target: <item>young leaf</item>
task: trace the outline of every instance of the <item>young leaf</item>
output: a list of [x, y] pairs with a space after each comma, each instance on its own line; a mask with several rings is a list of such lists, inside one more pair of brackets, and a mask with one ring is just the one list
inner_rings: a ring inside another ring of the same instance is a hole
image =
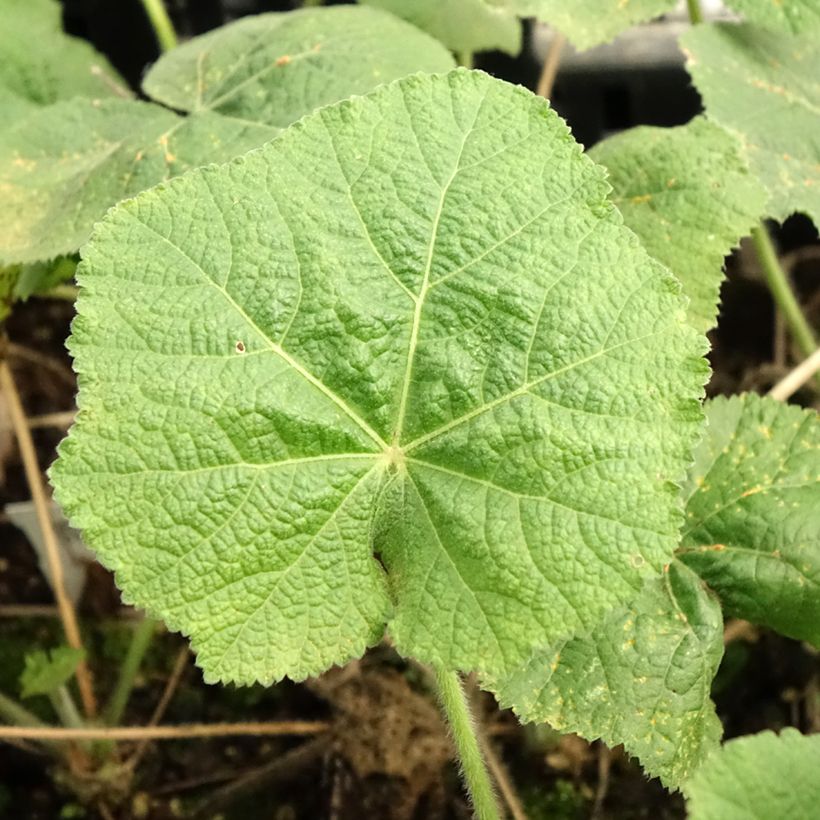
[[44, 107], [0, 134], [0, 186], [4, 192], [0, 204], [0, 220], [4, 225], [0, 262], [34, 262], [73, 252], [87, 239], [93, 226], [111, 205], [191, 168], [212, 161], [227, 160], [267, 141], [278, 133], [275, 129], [206, 112], [184, 118], [158, 105], [128, 100], [109, 100], [102, 102], [76, 99]]
[[820, 29], [820, 0], [727, 0], [727, 4], [755, 24], [774, 31], [782, 31], [792, 34], [804, 34]]
[[409, 4], [406, 0], [360, 0], [366, 5], [378, 7], [402, 18], [430, 34], [454, 52], [474, 52], [498, 49], [514, 56], [522, 50], [522, 29], [520, 21], [514, 16], [490, 6], [483, 0], [417, 0]]
[[503, 705], [511, 707], [525, 721], [547, 722], [560, 732], [575, 732], [591, 740], [601, 738], [611, 746], [623, 743], [627, 752], [637, 757], [649, 776], [658, 776], [668, 787], [679, 787], [717, 746], [723, 730], [710, 697], [711, 684], [723, 654], [723, 622], [719, 603], [707, 593], [700, 578], [676, 560], [661, 578], [648, 581], [640, 596], [630, 606], [615, 612], [588, 636], [565, 640], [537, 653], [504, 681], [491, 682], [490, 688], [497, 693]]
[[313, 674], [358, 655], [381, 635], [387, 619], [399, 651], [456, 668], [502, 672], [530, 655], [532, 648], [590, 628], [611, 608], [631, 598], [671, 557], [680, 520], [674, 479], [684, 471], [699, 424], [703, 339], [686, 327], [678, 284], [644, 250], [606, 199], [607, 183], [544, 100], [478, 72], [458, 71], [438, 76], [417, 75], [310, 115], [267, 145], [223, 167], [198, 170], [114, 209], [87, 247], [78, 280], [82, 288], [71, 346], [80, 380], [79, 423], [63, 445], [52, 475], [62, 504], [106, 564], [114, 568], [125, 595], [190, 635], [209, 680], [262, 681]]
[[449, 70], [454, 64], [452, 56], [438, 41], [397, 17], [377, 9], [353, 6], [337, 6], [247, 17], [196, 38], [164, 55], [146, 75], [142, 90], [155, 100], [182, 111], [208, 110], [283, 128], [315, 109], [356, 94], [365, 94], [377, 86], [416, 71], [435, 72]]
[[727, 611], [736, 616], [775, 628], [787, 635], [820, 645], [820, 476], [817, 459], [820, 452], [820, 422], [816, 413], [751, 394], [707, 402], [708, 433], [697, 449], [685, 491], [687, 517], [679, 556], [717, 591]]
[[565, 0], [486, 0], [490, 6], [521, 16], [533, 16], [561, 31], [580, 50], [588, 49], [611, 40], [624, 30], [634, 25], [651, 19], [673, 9], [677, 4], [677, 0], [592, 0], [578, 0], [572, 3]]
[[815, 81], [820, 72], [820, 54], [815, 37], [798, 38], [774, 34], [750, 25], [718, 24], [696, 26], [680, 39], [688, 56], [687, 67], [702, 97], [708, 117], [737, 132], [747, 152], [751, 169], [760, 179], [769, 194], [768, 215], [781, 220], [795, 212], [804, 212], [820, 225], [820, 144], [816, 138], [820, 123], [820, 85]]
[[688, 801], [688, 817], [692, 820], [766, 820], [806, 818], [816, 817], [820, 796], [820, 735], [805, 736], [791, 728], [784, 728], [779, 735], [769, 731], [732, 740], [715, 753], [684, 788]]
[[766, 195], [757, 179], [750, 174], [737, 140], [720, 127], [699, 116], [685, 125], [674, 128], [637, 127], [605, 140], [593, 148], [589, 155], [609, 170], [609, 177], [614, 189], [614, 201], [623, 214], [626, 224], [636, 232], [649, 252], [669, 267], [679, 278], [690, 301], [688, 316], [694, 327], [705, 333], [715, 325], [724, 258], [753, 225], [757, 224], [765, 207]]
[[19, 114], [27, 102], [38, 105], [47, 105], [73, 96], [100, 97], [128, 95], [127, 86], [103, 56], [82, 40], [63, 34], [61, 18], [61, 5], [55, 0], [2, 0], [2, 30], [0, 34], [0, 107], [7, 118], [6, 102], [15, 106], [15, 111]]
[[47, 695], [53, 692], [70, 680], [84, 656], [83, 650], [64, 646], [47, 651], [37, 650], [27, 653], [25, 660], [25, 666], [20, 678], [21, 692], [22, 697], [26, 698], [36, 695]]

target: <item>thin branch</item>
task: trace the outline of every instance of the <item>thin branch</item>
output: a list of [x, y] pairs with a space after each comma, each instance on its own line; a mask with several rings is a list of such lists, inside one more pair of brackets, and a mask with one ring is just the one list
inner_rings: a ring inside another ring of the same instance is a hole
[[486, 738], [483, 732], [479, 732], [479, 739], [482, 750], [493, 778], [513, 820], [527, 820], [527, 816], [514, 787], [512, 780], [506, 767], [491, 744]]
[[149, 648], [157, 627], [157, 622], [151, 618], [146, 616], [136, 625], [126, 655], [121, 664], [117, 682], [104, 711], [106, 723], [110, 725], [118, 725], [121, 720], [135, 684], [136, 679], [144, 657]]
[[28, 423], [30, 429], [34, 429], [50, 427], [60, 428], [64, 429], [69, 427], [73, 422], [76, 415], [76, 410], [55, 412], [29, 418]]
[[74, 389], [75, 385], [74, 375], [69, 368], [53, 358], [40, 352], [19, 344], [12, 342], [8, 342], [6, 346], [9, 356], [13, 359], [20, 359], [44, 368], [58, 376], [64, 384]]
[[168, 51], [176, 47], [178, 42], [175, 30], [165, 7], [163, 0], [142, 0], [143, 6], [156, 36], [161, 51]]
[[58, 727], [30, 727], [0, 726], [0, 740], [15, 739], [42, 740], [59, 742], [76, 741], [117, 741], [164, 740], [241, 736], [306, 736], [319, 734], [328, 730], [331, 723], [318, 721], [284, 721], [280, 722], [262, 722], [167, 725], [152, 727], [91, 727], [78, 729]]
[[[155, 708], [147, 725], [151, 727], [157, 726], [162, 719], [178, 686], [188, 662], [189, 652], [188, 647], [183, 647], [178, 653], [171, 673], [161, 696]], [[140, 742], [128, 764], [134, 770], [145, 754], [151, 743], [150, 739], [144, 737]]]
[[[58, 607], [54, 605], [14, 604], [0, 605], [0, 618], [59, 618], [60, 613]], [[129, 607], [121, 607], [109, 617], [116, 619], [131, 620], [143, 617], [139, 610]]]
[[820, 347], [814, 353], [802, 362], [769, 390], [768, 395], [777, 400], [785, 401], [790, 397], [820, 371]]
[[548, 99], [551, 97], [561, 58], [566, 39], [560, 32], [555, 32], [547, 53], [538, 82], [536, 92], [538, 95]]
[[[35, 449], [22, 404], [8, 361], [2, 360], [0, 364], [0, 388], [6, 396], [9, 413], [18, 443], [26, 477], [34, 504], [37, 518], [44, 542], [54, 592], [67, 642], [73, 648], [83, 650], [83, 645], [74, 607], [66, 592], [59, 546], [51, 517], [50, 508], [44, 487]], [[84, 659], [77, 666], [76, 676], [85, 712], [88, 717], [94, 717], [98, 711], [90, 671]]]

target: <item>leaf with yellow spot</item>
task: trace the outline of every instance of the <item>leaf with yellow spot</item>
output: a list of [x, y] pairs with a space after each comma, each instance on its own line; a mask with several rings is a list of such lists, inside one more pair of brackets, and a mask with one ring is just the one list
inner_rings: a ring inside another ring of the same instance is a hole
[[816, 413], [753, 394], [727, 399], [716, 399], [707, 403], [707, 435], [697, 449], [684, 494], [686, 501], [686, 519], [679, 556], [715, 589], [729, 614], [771, 627], [787, 635], [820, 645], [820, 421]]
[[709, 594], [696, 574], [675, 560], [661, 579], [649, 581], [635, 603], [615, 613], [588, 636], [560, 642], [534, 655], [521, 669], [504, 679], [489, 683], [503, 705], [511, 707], [525, 721], [547, 722], [560, 732], [575, 732], [590, 740], [601, 738], [611, 747], [622, 743], [629, 754], [638, 758], [648, 775], [659, 776], [666, 786], [678, 788], [717, 746], [723, 730], [710, 697], [711, 684], [723, 654], [723, 624], [719, 602]]

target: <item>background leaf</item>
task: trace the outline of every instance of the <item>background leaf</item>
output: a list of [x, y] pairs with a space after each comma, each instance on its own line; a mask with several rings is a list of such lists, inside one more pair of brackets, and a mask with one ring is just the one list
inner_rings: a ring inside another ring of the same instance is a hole
[[700, 116], [685, 125], [674, 128], [637, 127], [605, 140], [590, 150], [590, 156], [608, 169], [615, 203], [623, 213], [626, 224], [636, 232], [649, 252], [669, 267], [681, 281], [689, 299], [688, 318], [695, 328], [704, 333], [715, 325], [725, 257], [759, 220], [765, 207], [766, 195], [756, 178], [750, 175], [737, 140], [725, 130]]
[[717, 746], [723, 730], [710, 697], [711, 684], [723, 654], [723, 622], [719, 603], [709, 595], [697, 575], [675, 560], [660, 579], [648, 581], [637, 601], [614, 613], [588, 636], [564, 641], [538, 653], [506, 679], [489, 684], [504, 706], [510, 707], [525, 721], [547, 722], [560, 732], [575, 732], [590, 740], [601, 738], [611, 747], [622, 743], [629, 754], [636, 756], [649, 776], [659, 776], [668, 787], [679, 787]]
[[453, 51], [459, 53], [469, 53], [487, 50], [501, 50], [515, 57], [522, 49], [522, 24], [515, 16], [490, 6], [483, 0], [414, 0], [409, 3], [405, 0], [361, 0], [364, 4], [380, 8], [404, 19], [430, 34]]
[[559, 30], [581, 51], [612, 40], [624, 30], [636, 24], [647, 21], [673, 9], [677, 4], [677, 0], [631, 0], [627, 2], [620, 0], [576, 0], [572, 3], [565, 0], [485, 0], [493, 7], [524, 17], [533, 16]]
[[816, 413], [750, 394], [729, 399], [716, 399], [707, 403], [708, 431], [697, 451], [686, 489], [686, 523], [679, 556], [717, 591], [728, 613], [777, 629], [787, 635], [820, 644], [820, 473], [818, 466], [820, 447], [820, 422]]
[[191, 636], [209, 680], [262, 681], [313, 674], [356, 655], [381, 635], [386, 620], [400, 652], [460, 668], [502, 671], [545, 643], [590, 627], [613, 607], [630, 599], [671, 559], [681, 518], [675, 479], [683, 473], [701, 420], [702, 339], [686, 327], [678, 284], [643, 249], [605, 197], [608, 185], [544, 100], [478, 72], [456, 71], [444, 76], [412, 76], [363, 97], [322, 109], [262, 148], [226, 166], [194, 172], [112, 210], [86, 250], [71, 348], [80, 377], [79, 422], [63, 445], [52, 475], [63, 506], [104, 562], [115, 569], [126, 598], [151, 609]]
[[775, 34], [750, 25], [716, 24], [697, 26], [684, 34], [680, 41], [687, 53], [687, 66], [711, 119], [738, 133], [749, 158], [751, 169], [760, 179], [769, 194], [767, 214], [781, 221], [794, 212], [804, 212], [820, 225], [820, 144], [816, 138], [820, 125], [820, 83], [820, 53], [816, 37], [797, 38]]
[[356, 94], [364, 94], [379, 85], [416, 71], [431, 72], [446, 71], [454, 66], [453, 59], [443, 45], [415, 27], [384, 11], [358, 6], [338, 6], [250, 16], [196, 38], [167, 53], [149, 70], [142, 85], [147, 96], [183, 112], [206, 110], [283, 128], [315, 109]]
[[727, 4], [756, 25], [776, 31], [783, 31], [793, 34], [804, 34], [820, 29], [820, 0], [727, 0]]
[[36, 695], [46, 695], [50, 694], [68, 682], [74, 675], [78, 665], [84, 657], [84, 651], [66, 646], [60, 646], [49, 651], [37, 650], [28, 653], [25, 658], [25, 666], [20, 679], [22, 697], [26, 698]]
[[[413, 27], [379, 10], [351, 7], [254, 16], [195, 39], [163, 56], [146, 78], [145, 89], [170, 105], [194, 112], [185, 118], [159, 105], [121, 100], [64, 102], [39, 111], [0, 133], [0, 222], [4, 227], [0, 245], [0, 264], [41, 261], [76, 251], [87, 239], [95, 222], [115, 203], [185, 171], [210, 162], [222, 162], [255, 148], [277, 135], [280, 130], [265, 123], [288, 124], [321, 105], [361, 92], [418, 69], [446, 70], [455, 64], [444, 47]], [[290, 51], [295, 56], [286, 65], [272, 55]], [[298, 47], [308, 51], [297, 58]]]
[[794, 729], [786, 728], [778, 735], [768, 731], [730, 741], [719, 752], [715, 753], [684, 788], [688, 798], [688, 817], [692, 820], [772, 820], [815, 817], [820, 799], [820, 779], [816, 776], [820, 767], [820, 735], [804, 736]]
[[103, 56], [84, 41], [62, 33], [61, 6], [56, 0], [1, 0], [2, 32], [0, 39], [0, 107], [5, 117], [21, 115], [31, 105], [47, 105], [73, 96], [98, 97], [130, 95], [127, 86]]

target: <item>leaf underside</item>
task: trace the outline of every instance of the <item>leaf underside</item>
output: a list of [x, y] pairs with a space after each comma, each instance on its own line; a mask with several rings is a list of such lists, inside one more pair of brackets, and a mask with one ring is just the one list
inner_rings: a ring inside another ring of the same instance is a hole
[[157, 104], [122, 100], [93, 101], [73, 100], [45, 108], [0, 133], [0, 224], [0, 263], [33, 262], [76, 251], [89, 236], [94, 225], [113, 204], [199, 165], [225, 161], [263, 144], [278, 134], [279, 129], [322, 105], [365, 91], [415, 70], [442, 71], [454, 66], [453, 59], [443, 46], [406, 23], [376, 9], [341, 7], [250, 17], [193, 40], [161, 57], [147, 76], [143, 86], [149, 95], [178, 109], [192, 112], [187, 118]]
[[820, 0], [726, 0], [728, 5], [749, 20], [750, 22], [773, 31], [781, 31], [790, 34], [805, 34], [820, 29]]
[[490, 6], [521, 16], [533, 16], [559, 30], [580, 50], [585, 50], [612, 40], [623, 31], [637, 24], [653, 19], [674, 8], [678, 0], [631, 0], [627, 2], [620, 0], [584, 0], [580, 2], [567, 2], [563, 0], [486, 0]]
[[723, 626], [720, 606], [693, 571], [675, 560], [661, 578], [648, 581], [640, 596], [630, 606], [615, 612], [588, 636], [575, 638], [540, 651], [505, 680], [492, 682], [489, 687], [523, 720], [547, 722], [558, 731], [577, 733], [590, 740], [601, 738], [611, 747], [622, 743], [628, 753], [638, 758], [649, 776], [658, 776], [668, 787], [679, 787], [717, 746], [723, 730], [710, 697], [711, 684], [723, 654]]
[[62, 33], [61, 4], [53, 0], [2, 0], [2, 32], [0, 36], [0, 107], [6, 119], [25, 113], [29, 107], [47, 105], [73, 96], [100, 97], [128, 94], [127, 86], [103, 55], [82, 40]]
[[404, 19], [430, 34], [455, 52], [469, 53], [487, 50], [501, 50], [515, 57], [521, 50], [522, 42], [522, 29], [520, 21], [514, 16], [488, 5], [484, 0], [415, 0], [411, 3], [401, 0], [361, 0], [367, 5], [380, 8]]
[[720, 127], [699, 116], [685, 125], [673, 128], [638, 127], [605, 140], [590, 150], [591, 157], [607, 168], [613, 189], [613, 200], [622, 212], [626, 224], [636, 232], [649, 252], [669, 267], [682, 282], [685, 295], [691, 300], [686, 314], [691, 324], [704, 333], [715, 325], [725, 257], [759, 220], [764, 210], [766, 195], [760, 184], [749, 172], [736, 139]]
[[713, 120], [737, 133], [746, 151], [751, 167], [768, 192], [767, 215], [782, 220], [796, 212], [804, 212], [820, 225], [820, 143], [816, 138], [820, 125], [820, 52], [816, 37], [793, 37], [775, 34], [750, 25], [715, 24], [697, 26], [683, 35], [681, 43], [687, 54], [687, 68], [703, 100], [707, 115]]
[[787, 820], [816, 817], [820, 796], [820, 735], [805, 736], [791, 728], [784, 728], [779, 735], [769, 731], [732, 740], [714, 754], [686, 786], [688, 817], [692, 820]]
[[750, 394], [729, 399], [717, 399], [707, 403], [708, 433], [697, 449], [685, 491], [687, 516], [679, 556], [717, 591], [728, 613], [820, 645], [820, 421], [816, 413]]
[[544, 100], [478, 72], [414, 76], [309, 116], [263, 148], [222, 167], [201, 169], [112, 210], [86, 249], [78, 280], [82, 288], [70, 346], [80, 375], [79, 422], [63, 445], [52, 475], [61, 503], [106, 564], [115, 569], [125, 596], [191, 636], [208, 680], [263, 681], [314, 674], [362, 653], [388, 626], [400, 652], [455, 668], [502, 672], [527, 658], [534, 647], [592, 627], [610, 609], [628, 600], [671, 559], [681, 519], [674, 480], [684, 472], [699, 425], [703, 339], [685, 326], [679, 286], [643, 249], [607, 200], [604, 173], [588, 159]]

